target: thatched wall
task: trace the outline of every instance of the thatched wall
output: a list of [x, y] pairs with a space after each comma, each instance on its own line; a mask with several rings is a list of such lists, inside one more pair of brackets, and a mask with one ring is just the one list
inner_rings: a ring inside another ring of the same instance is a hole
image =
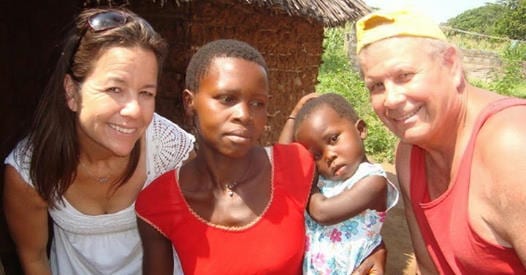
[[164, 71], [162, 91], [158, 98], [157, 111], [180, 124], [184, 124], [180, 95], [184, 85], [184, 72], [191, 55], [201, 46], [210, 41], [221, 38], [234, 38], [248, 42], [262, 52], [269, 66], [271, 91], [272, 98], [270, 102], [268, 130], [262, 141], [265, 145], [276, 141], [284, 121], [297, 100], [303, 95], [314, 91], [319, 66], [321, 61], [323, 34], [323, 27], [321, 23], [301, 17], [290, 16], [280, 10], [263, 8], [241, 2], [220, 0], [222, 1], [194, 1], [177, 6], [170, 3], [161, 9], [149, 2], [135, 3], [131, 8], [149, 20], [154, 26], [167, 39], [171, 46], [170, 55]]

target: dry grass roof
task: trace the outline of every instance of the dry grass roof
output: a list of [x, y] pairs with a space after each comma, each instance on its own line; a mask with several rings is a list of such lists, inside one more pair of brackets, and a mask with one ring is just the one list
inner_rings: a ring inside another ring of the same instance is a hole
[[[279, 8], [285, 11], [290, 15], [293, 15], [312, 18], [324, 24], [325, 26], [330, 27], [342, 25], [349, 21], [353, 21], [370, 12], [370, 8], [361, 0], [235, 0], [238, 1], [270, 8]], [[179, 5], [184, 2], [190, 2], [193, 0], [151, 0], [154, 2], [158, 3], [162, 6], [171, 1]], [[85, 0], [85, 2], [96, 2], [99, 4], [117, 2], [121, 2], [118, 0]], [[133, 0], [125, 0], [125, 2], [133, 2]]]
[[348, 21], [353, 21], [370, 12], [370, 8], [361, 0], [243, 0], [249, 3], [264, 6], [273, 7], [278, 6], [285, 10], [288, 14], [302, 16], [310, 17], [322, 22], [326, 26], [335, 26], [344, 24]]

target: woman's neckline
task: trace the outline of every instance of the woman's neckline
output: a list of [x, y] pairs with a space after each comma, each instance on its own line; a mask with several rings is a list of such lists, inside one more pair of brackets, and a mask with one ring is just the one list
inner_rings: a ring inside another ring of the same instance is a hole
[[186, 211], [198, 221], [210, 227], [216, 228], [221, 230], [230, 231], [240, 231], [247, 230], [251, 228], [257, 224], [266, 216], [272, 206], [275, 195], [275, 184], [274, 180], [275, 176], [274, 173], [273, 152], [272, 147], [264, 147], [268, 160], [270, 164], [270, 196], [263, 210], [256, 218], [245, 224], [238, 226], [231, 226], [214, 223], [204, 218], [193, 209], [185, 197], [183, 192], [180, 186], [179, 178], [181, 166], [174, 171], [174, 176], [176, 181], [177, 187], [177, 191], [186, 208]]

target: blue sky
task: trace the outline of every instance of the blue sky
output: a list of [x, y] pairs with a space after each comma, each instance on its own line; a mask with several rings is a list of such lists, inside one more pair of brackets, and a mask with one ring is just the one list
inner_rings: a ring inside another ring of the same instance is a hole
[[482, 6], [483, 6], [487, 3], [495, 3], [497, 0], [364, 0], [365, 3], [373, 7], [390, 9], [402, 5], [410, 5], [422, 11], [430, 16], [438, 23], [442, 23], [455, 16], [467, 10]]

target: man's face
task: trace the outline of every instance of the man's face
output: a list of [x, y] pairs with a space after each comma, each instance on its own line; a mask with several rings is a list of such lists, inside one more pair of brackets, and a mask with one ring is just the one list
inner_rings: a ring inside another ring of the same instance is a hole
[[383, 40], [373, 43], [360, 52], [360, 63], [366, 86], [370, 92], [370, 99], [374, 110], [385, 125], [403, 141], [418, 144], [440, 136], [435, 134], [438, 129], [442, 129], [448, 119], [448, 113], [454, 105], [453, 96], [457, 90], [454, 66], [443, 54], [437, 51], [433, 54], [431, 47], [425, 40], [405, 37], [398, 37]]

